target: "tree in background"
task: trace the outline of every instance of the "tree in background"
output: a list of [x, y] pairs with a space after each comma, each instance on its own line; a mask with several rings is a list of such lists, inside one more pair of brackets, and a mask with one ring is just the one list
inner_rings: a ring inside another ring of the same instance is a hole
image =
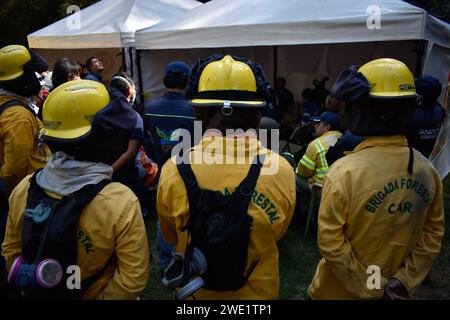
[[67, 7], [70, 5], [77, 5], [82, 8], [99, 1], [97, 0], [1, 0], [0, 9], [0, 28], [1, 32], [0, 47], [11, 44], [20, 44], [27, 45], [27, 35], [67, 16]]
[[[1, 35], [0, 42], [0, 47], [10, 44], [22, 44], [27, 45], [27, 35], [67, 16], [67, 7], [70, 5], [78, 5], [81, 9], [100, 0], [0, 0], [0, 31]], [[407, 2], [423, 8], [428, 12], [446, 21], [450, 21], [450, 1], [446, 0], [408, 0]], [[198, 0], [203, 3], [209, 2], [211, 0]], [[278, 1], [279, 5], [282, 5], [283, 1]]]
[[448, 22], [450, 21], [450, 2], [447, 0], [407, 0], [406, 2], [410, 3], [414, 5], [422, 8], [426, 10], [428, 13]]

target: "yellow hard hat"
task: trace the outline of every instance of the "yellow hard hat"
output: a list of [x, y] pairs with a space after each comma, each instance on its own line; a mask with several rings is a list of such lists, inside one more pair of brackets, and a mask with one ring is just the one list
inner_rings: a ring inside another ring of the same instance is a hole
[[27, 63], [31, 58], [29, 51], [23, 46], [19, 45], [10, 45], [4, 47], [0, 49], [0, 81], [7, 81], [15, 79], [21, 76], [24, 72], [23, 65]]
[[41, 132], [41, 137], [45, 140], [81, 140], [90, 133], [92, 126], [92, 121], [96, 113], [108, 105], [110, 98], [107, 90], [104, 85], [98, 82], [89, 80], [77, 80], [64, 83], [51, 92], [46, 99], [43, 108], [43, 117], [44, 127]]
[[194, 106], [222, 106], [227, 105], [231, 106], [254, 107], [263, 107], [267, 104], [257, 94], [257, 87], [255, 75], [249, 65], [243, 62], [235, 61], [231, 56], [227, 55], [220, 60], [211, 62], [205, 66], [200, 76], [198, 86], [198, 94], [189, 103]]
[[383, 58], [381, 59], [373, 60], [360, 67], [358, 71], [363, 74], [368, 81], [370, 88], [369, 96], [377, 98], [392, 98], [401, 97], [403, 98], [416, 96], [415, 83], [413, 75], [406, 65], [402, 62], [395, 59], [387, 58]]

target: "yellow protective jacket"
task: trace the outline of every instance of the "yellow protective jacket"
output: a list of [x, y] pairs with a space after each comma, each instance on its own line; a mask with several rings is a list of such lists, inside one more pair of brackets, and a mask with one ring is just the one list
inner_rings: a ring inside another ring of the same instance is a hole
[[342, 136], [342, 133], [338, 131], [328, 131], [321, 136], [312, 141], [308, 146], [306, 151], [302, 158], [299, 162], [296, 171], [297, 174], [304, 178], [308, 178], [312, 177], [309, 183], [323, 183], [323, 179], [329, 171], [329, 167], [326, 158], [326, 153], [330, 147], [334, 145], [338, 139], [338, 138]]
[[[354, 152], [334, 163], [325, 179], [319, 214], [318, 244], [322, 257], [309, 288], [309, 295], [314, 299], [377, 299], [383, 295], [383, 289], [389, 279], [393, 277], [401, 281], [411, 296], [425, 278], [440, 250], [444, 229], [444, 213], [441, 181], [432, 164], [414, 149], [413, 175], [407, 172], [409, 150], [405, 136], [392, 136], [388, 137], [369, 137], [355, 148]], [[379, 290], [375, 287], [376, 281], [372, 276], [375, 272], [372, 266], [378, 267], [381, 273]]]
[[[44, 166], [50, 155], [49, 149], [44, 144], [39, 148], [37, 137], [38, 132], [42, 127], [41, 121], [33, 115], [31, 111], [22, 106], [12, 106], [3, 111], [0, 117], [0, 177], [5, 181], [7, 194], [9, 195], [17, 184], [27, 175]], [[0, 96], [0, 106], [12, 99], [18, 100], [17, 98], [6, 96]]]
[[[250, 143], [245, 143], [243, 139], [238, 139], [218, 137], [207, 137], [202, 140], [200, 144], [193, 148], [191, 154], [191, 166], [200, 188], [227, 193], [233, 193], [235, 189], [247, 175], [250, 167], [249, 158], [253, 159], [256, 154], [267, 154], [266, 159], [250, 203], [248, 213], [252, 218], [252, 228], [250, 236], [246, 274], [254, 267], [246, 284], [240, 290], [220, 292], [201, 289], [194, 294], [196, 299], [277, 299], [279, 292], [279, 254], [276, 242], [280, 239], [287, 229], [292, 217], [295, 204], [295, 175], [292, 168], [284, 158], [264, 148], [258, 140], [252, 138]], [[161, 229], [164, 238], [167, 242], [177, 245], [176, 250], [184, 255], [187, 241], [187, 232], [179, 231], [186, 224], [189, 214], [187, 194], [184, 183], [172, 158], [163, 166], [159, 182], [157, 198], [157, 207]], [[205, 164], [214, 159], [209, 158], [214, 152], [220, 162], [226, 151], [230, 157], [227, 164]], [[233, 153], [233, 142], [237, 143], [237, 150], [244, 151], [239, 153]], [[195, 163], [199, 158], [204, 164]], [[247, 164], [237, 164], [240, 160]], [[249, 154], [248, 158], [244, 158], [245, 153]]]
[[[149, 257], [147, 236], [138, 199], [128, 188], [119, 183], [110, 183], [85, 207], [79, 219], [76, 235], [77, 243], [77, 264], [81, 270], [81, 281], [102, 270], [109, 263], [101, 278], [94, 283], [83, 296], [83, 299], [121, 299], [136, 299], [138, 295], [147, 285], [149, 266]], [[9, 270], [16, 257], [20, 256], [23, 220], [29, 185], [29, 177], [23, 179], [11, 195], [9, 203], [10, 207], [7, 223], [6, 233], [2, 248], [5, 259]], [[48, 193], [53, 197], [60, 198], [60, 196]], [[114, 256], [111, 263], [110, 258]]]

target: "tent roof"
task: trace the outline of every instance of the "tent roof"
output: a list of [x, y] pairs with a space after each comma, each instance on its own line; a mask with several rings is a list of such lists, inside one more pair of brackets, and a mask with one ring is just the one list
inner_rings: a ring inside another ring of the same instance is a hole
[[[435, 18], [431, 19], [424, 10], [400, 0], [284, 0], [214, 0], [201, 6], [167, 19], [156, 25], [136, 32], [136, 49], [214, 48], [212, 47], [283, 45], [380, 41], [430, 39], [447, 47], [450, 42], [450, 29], [449, 25]], [[367, 27], [373, 5], [377, 5], [380, 10], [381, 29], [371, 29]], [[436, 31], [443, 27], [445, 31], [442, 35]], [[432, 30], [428, 32], [424, 25], [430, 25]]]
[[76, 17], [72, 15], [58, 21], [42, 29], [28, 35], [28, 41], [31, 48], [61, 49], [98, 48], [117, 48], [130, 46], [134, 46], [134, 32], [139, 29], [153, 25], [169, 17], [176, 15], [200, 5], [202, 3], [192, 0], [103, 0], [92, 5], [80, 11], [80, 28], [75, 28]]

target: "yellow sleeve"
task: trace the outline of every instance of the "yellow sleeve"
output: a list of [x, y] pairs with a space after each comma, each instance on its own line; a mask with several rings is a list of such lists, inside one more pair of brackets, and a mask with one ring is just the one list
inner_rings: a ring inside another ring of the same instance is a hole
[[13, 263], [16, 258], [21, 255], [22, 235], [22, 228], [24, 215], [23, 214], [25, 208], [28, 192], [29, 183], [27, 179], [23, 179], [21, 183], [14, 190], [9, 199], [9, 207], [10, 209], [8, 215], [4, 240], [2, 247], [2, 254], [6, 261], [7, 270], [10, 270]]
[[186, 205], [187, 199], [187, 195], [182, 178], [179, 175], [176, 167], [170, 159], [163, 167], [161, 173], [157, 193], [157, 210], [162, 236], [166, 242], [174, 245], [178, 244], [179, 241], [177, 233], [177, 224], [180, 225], [180, 219], [177, 217], [185, 217], [186, 221], [189, 213]]
[[321, 255], [326, 261], [327, 265], [346, 290], [363, 299], [378, 298], [382, 296], [384, 287], [387, 283], [388, 279], [381, 277], [381, 290], [368, 289], [367, 284], [368, 274], [365, 266], [360, 263], [352, 250], [351, 243], [345, 238], [344, 231], [349, 205], [349, 200], [333, 181], [326, 177], [325, 179], [319, 212], [318, 225], [318, 244]]
[[37, 131], [37, 127], [36, 120], [30, 112], [21, 107], [20, 108], [24, 109], [25, 112], [12, 114], [7, 114], [11, 119], [1, 131], [4, 145], [4, 162], [0, 168], [0, 176], [5, 180], [7, 193], [10, 194], [14, 188], [28, 173], [30, 160], [30, 156], [33, 151], [35, 135]]
[[314, 141], [309, 144], [305, 153], [302, 158], [299, 162], [296, 169], [296, 174], [304, 178], [308, 178], [314, 175], [315, 170], [315, 166], [316, 150], [315, 141]]
[[115, 247], [116, 269], [113, 277], [106, 287], [97, 297], [97, 299], [104, 300], [135, 300], [140, 292], [147, 286], [149, 267], [149, 253], [147, 236], [139, 202], [136, 198], [134, 201], [129, 200], [129, 204], [123, 216], [114, 231], [115, 237]]
[[395, 273], [393, 277], [401, 281], [408, 291], [410, 296], [412, 296], [431, 269], [433, 262], [437, 257], [441, 248], [441, 242], [443, 237], [445, 224], [444, 219], [442, 184], [436, 176], [436, 195], [428, 210], [422, 233], [419, 240], [406, 259], [402, 267]]

